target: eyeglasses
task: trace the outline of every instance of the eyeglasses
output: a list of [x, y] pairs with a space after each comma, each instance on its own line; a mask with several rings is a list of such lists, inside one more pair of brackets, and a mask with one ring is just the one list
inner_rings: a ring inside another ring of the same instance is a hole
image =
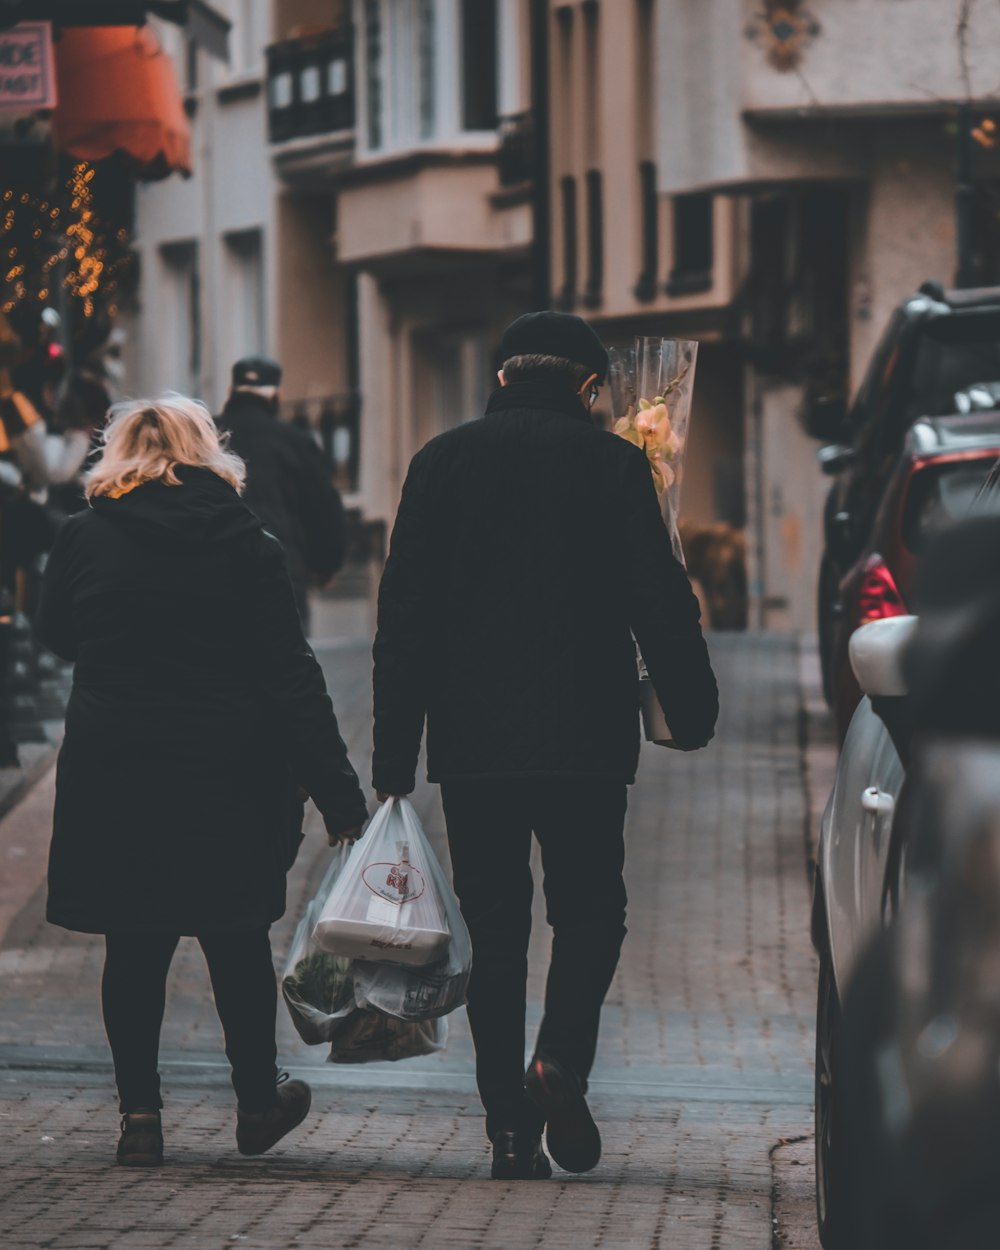
[[580, 387], [578, 393], [580, 397], [589, 409], [592, 409], [600, 394], [600, 386], [592, 377]]

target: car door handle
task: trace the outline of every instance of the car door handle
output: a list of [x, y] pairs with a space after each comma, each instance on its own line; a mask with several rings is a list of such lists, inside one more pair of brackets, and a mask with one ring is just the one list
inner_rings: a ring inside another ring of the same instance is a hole
[[894, 812], [895, 802], [893, 796], [879, 791], [877, 787], [869, 787], [862, 793], [861, 804], [864, 811], [877, 816], [889, 816]]
[[875, 787], [869, 787], [862, 793], [861, 802], [863, 811], [872, 817], [872, 827], [871, 832], [874, 844], [876, 850], [880, 850], [884, 830], [890, 825], [895, 806], [895, 799], [890, 795], [880, 791]]

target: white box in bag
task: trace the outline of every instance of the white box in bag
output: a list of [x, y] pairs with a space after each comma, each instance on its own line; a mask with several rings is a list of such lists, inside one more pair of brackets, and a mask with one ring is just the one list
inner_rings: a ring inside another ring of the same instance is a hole
[[435, 874], [427, 857], [434, 856], [407, 803], [391, 800], [380, 808], [363, 839], [356, 844], [321, 913], [314, 932], [315, 943], [325, 952], [358, 960], [406, 965], [426, 965], [446, 958], [451, 937]]

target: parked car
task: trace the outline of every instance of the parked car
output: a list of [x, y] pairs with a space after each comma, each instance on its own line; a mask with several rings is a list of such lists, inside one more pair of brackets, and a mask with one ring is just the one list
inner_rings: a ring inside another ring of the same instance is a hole
[[818, 583], [818, 621], [824, 689], [828, 701], [833, 702], [832, 647], [840, 584], [863, 550], [884, 490], [911, 426], [922, 417], [946, 416], [962, 408], [955, 395], [988, 394], [992, 385], [1000, 382], [1000, 288], [947, 292], [939, 283], [925, 283], [917, 294], [905, 300], [894, 313], [872, 357], [864, 379], [850, 408], [833, 401], [817, 401], [805, 415], [808, 432], [827, 443], [818, 453], [822, 470], [834, 479], [824, 507], [824, 548]]
[[[1000, 625], [1000, 460], [992, 468], [974, 503], [974, 516], [947, 529], [930, 544], [913, 597], [923, 616], [889, 616], [860, 627], [849, 641], [850, 660], [863, 695], [844, 740], [833, 790], [822, 820], [814, 890], [812, 937], [820, 958], [816, 1035], [816, 1197], [821, 1239], [826, 1250], [857, 1249], [845, 1232], [851, 1225], [857, 1178], [841, 1140], [844, 1109], [843, 1023], [841, 1006], [867, 951], [894, 918], [907, 891], [911, 867], [910, 844], [914, 812], [926, 815], [924, 798], [911, 798], [925, 778], [923, 742], [934, 739], [969, 740], [1000, 738], [1000, 654], [994, 642]], [[940, 845], [945, 845], [951, 830], [940, 828]]]
[[842, 742], [861, 695], [848, 659], [849, 638], [856, 628], [868, 622], [911, 612], [913, 588], [921, 551], [932, 534], [968, 515], [988, 470], [1000, 454], [1000, 410], [940, 418], [922, 418], [906, 432], [902, 453], [886, 486], [874, 522], [856, 560], [840, 582], [831, 628], [829, 679], [838, 738]]
[[[815, 916], [829, 974], [821, 985], [817, 1045], [817, 1195], [823, 1243], [828, 1250], [969, 1250], [996, 1244], [1000, 1205], [1000, 699], [1000, 516], [982, 514], [953, 527], [930, 545], [917, 590], [922, 616], [886, 620], [859, 630], [851, 647], [860, 682], [868, 694], [855, 719], [876, 711], [908, 774], [899, 785], [886, 841], [873, 831], [829, 827], [820, 870], [825, 878]], [[995, 508], [999, 466], [978, 501], [979, 510]], [[849, 770], [841, 769], [837, 783], [850, 786]], [[880, 888], [863, 885], [882, 876]]]
[[[825, 1250], [841, 1250], [844, 1242], [837, 1237], [851, 1203], [843, 1173], [837, 1136], [843, 1097], [836, 1081], [844, 993], [863, 951], [885, 924], [888, 902], [897, 891], [889, 870], [893, 831], [903, 826], [894, 820], [905, 782], [905, 745], [894, 738], [876, 708], [888, 697], [901, 697], [905, 689], [900, 671], [901, 655], [917, 624], [914, 616], [897, 616], [867, 623], [852, 636], [849, 653], [863, 696], [852, 719], [841, 750], [835, 782], [821, 822], [814, 889], [811, 935], [819, 957], [816, 1027], [815, 1088], [816, 1196], [820, 1238]], [[902, 872], [902, 858], [898, 853], [892, 866], [897, 876]]]
[[834, 1244], [853, 1250], [979, 1250], [997, 1245], [1000, 1222], [1000, 795], [1000, 745], [994, 740], [942, 740], [927, 747], [909, 845], [906, 895], [893, 922], [865, 948], [846, 992], [833, 1087], [839, 1091], [838, 1178], [851, 1198]]

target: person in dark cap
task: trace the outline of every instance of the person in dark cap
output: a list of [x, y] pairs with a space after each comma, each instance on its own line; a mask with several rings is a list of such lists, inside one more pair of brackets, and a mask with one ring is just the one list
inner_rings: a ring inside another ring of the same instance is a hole
[[333, 469], [319, 446], [307, 433], [279, 419], [279, 391], [282, 375], [281, 365], [265, 356], [252, 356], [241, 359], [233, 366], [231, 391], [218, 423], [229, 434], [229, 446], [247, 465], [246, 503], [283, 545], [301, 620], [308, 629], [308, 586], [327, 583], [342, 566], [346, 549], [346, 525], [341, 497], [333, 484]]
[[[501, 386], [490, 398], [485, 417], [440, 434], [414, 456], [404, 486], [380, 589], [374, 656], [374, 784], [380, 799], [412, 792], [425, 720], [429, 780], [440, 783], [456, 889], [474, 944], [468, 1006], [495, 1179], [545, 1179], [552, 1171], [540, 1140], [544, 1129], [551, 1159], [568, 1172], [590, 1171], [600, 1159], [601, 1140], [584, 1097], [596, 1047], [600, 1012], [625, 937], [624, 828], [627, 786], [635, 777], [639, 754], [639, 699], [634, 634], [680, 750], [703, 748], [713, 736], [719, 697], [690, 584], [672, 549], [643, 452], [593, 424], [590, 411], [607, 376], [608, 354], [592, 328], [577, 316], [541, 311], [518, 318], [503, 335]], [[532, 833], [540, 842], [548, 920], [554, 931], [543, 1018], [529, 1070], [524, 1072], [527, 956], [533, 886], [529, 863]]]

